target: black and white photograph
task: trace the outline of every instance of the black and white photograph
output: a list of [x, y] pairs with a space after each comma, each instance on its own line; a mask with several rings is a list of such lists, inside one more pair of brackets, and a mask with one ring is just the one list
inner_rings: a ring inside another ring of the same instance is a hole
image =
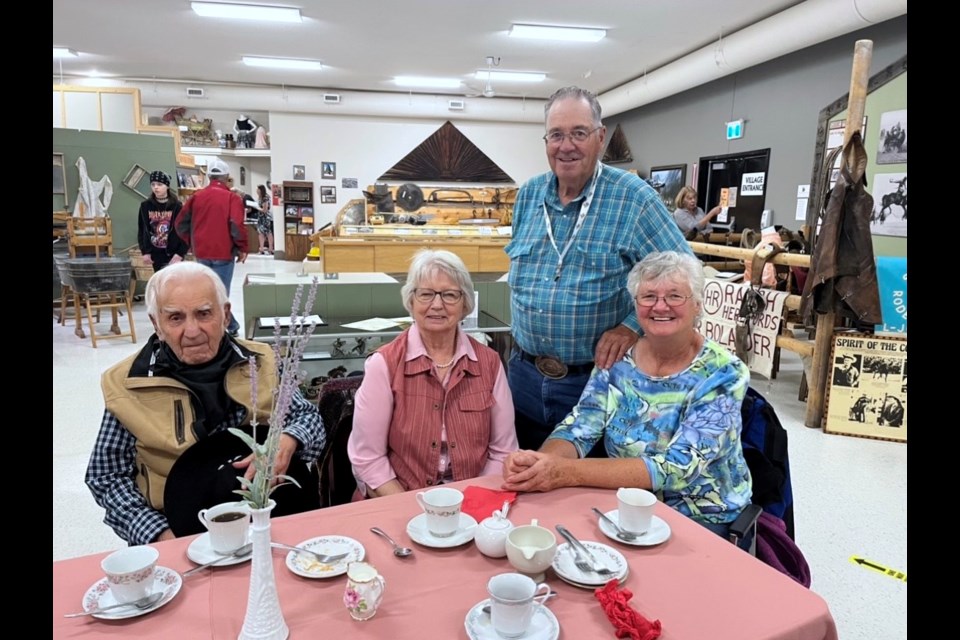
[[305, 165], [293, 165], [293, 180], [305, 180]]
[[358, 178], [342, 178], [341, 185], [342, 188], [358, 188]]
[[907, 162], [907, 109], [902, 110], [886, 112], [881, 115], [876, 164], [894, 164]]
[[321, 203], [329, 204], [330, 203], [336, 203], [336, 187], [328, 186], [321, 186], [320, 191]]
[[863, 367], [862, 372], [864, 376], [874, 380], [882, 380], [887, 383], [890, 375], [901, 376], [901, 368], [905, 361], [899, 358], [891, 358], [879, 356], [866, 356], [863, 361]]
[[336, 179], [336, 163], [332, 162], [327, 162], [325, 161], [321, 163], [321, 179]]
[[686, 165], [673, 165], [667, 166], [651, 167], [649, 179], [647, 181], [649, 185], [657, 191], [664, 205], [669, 211], [673, 211], [676, 207], [674, 201], [681, 188], [685, 185], [685, 181]]
[[848, 387], [858, 387], [861, 374], [861, 355], [844, 354], [834, 359], [833, 384], [837, 386]]
[[876, 173], [873, 178], [873, 192], [874, 204], [870, 222], [871, 231], [874, 235], [907, 237], [907, 173]]

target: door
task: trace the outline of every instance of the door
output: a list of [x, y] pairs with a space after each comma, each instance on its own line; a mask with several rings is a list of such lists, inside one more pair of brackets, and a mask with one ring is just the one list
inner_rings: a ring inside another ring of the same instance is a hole
[[[735, 206], [730, 207], [729, 214], [732, 218], [731, 231], [741, 231], [745, 228], [759, 230], [761, 226], [761, 217], [764, 209], [766, 192], [765, 185], [768, 171], [770, 148], [762, 150], [700, 158], [699, 165], [697, 190], [698, 194], [698, 204], [704, 211], [708, 211], [721, 202], [721, 193], [723, 189], [735, 189]], [[720, 228], [727, 228], [723, 222], [715, 221], [714, 226]]]

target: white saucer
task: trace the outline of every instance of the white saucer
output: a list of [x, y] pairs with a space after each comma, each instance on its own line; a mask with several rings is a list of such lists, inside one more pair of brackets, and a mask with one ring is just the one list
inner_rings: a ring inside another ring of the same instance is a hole
[[458, 546], [473, 540], [478, 524], [472, 516], [461, 512], [459, 518], [459, 525], [457, 531], [450, 536], [441, 538], [433, 535], [426, 529], [426, 514], [422, 513], [409, 521], [406, 528], [407, 533], [413, 541], [425, 546], [436, 548], [446, 548]]
[[[120, 608], [102, 613], [90, 614], [94, 617], [109, 620], [125, 619], [144, 615], [162, 607], [173, 599], [181, 589], [182, 583], [182, 578], [176, 571], [162, 566], [156, 566], [154, 584], [150, 594], [162, 591], [166, 594], [154, 605], [146, 609], [138, 609], [136, 607]], [[102, 578], [88, 589], [81, 600], [84, 611], [108, 607], [117, 603], [111, 592], [106, 578]]]
[[[651, 520], [651, 525], [647, 532], [630, 542], [621, 539], [616, 536], [616, 529], [600, 517], [598, 523], [601, 530], [606, 536], [621, 543], [636, 546], [653, 546], [664, 542], [670, 538], [671, 534], [671, 528], [665, 521], [654, 515]], [[615, 509], [604, 514], [619, 525], [618, 509]]]
[[330, 578], [346, 573], [349, 563], [363, 560], [365, 556], [365, 549], [361, 543], [354, 539], [343, 536], [330, 535], [316, 537], [300, 542], [294, 545], [324, 555], [335, 555], [343, 553], [348, 553], [345, 557], [331, 564], [324, 564], [317, 562], [315, 557], [292, 550], [287, 554], [285, 562], [290, 571], [302, 577], [318, 579]]
[[599, 564], [613, 571], [613, 575], [603, 575], [593, 572], [580, 570], [575, 564], [575, 555], [573, 549], [569, 543], [563, 543], [558, 546], [552, 565], [555, 572], [561, 579], [577, 586], [592, 587], [599, 587], [604, 585], [612, 579], [623, 580], [629, 569], [626, 558], [617, 550], [603, 543], [588, 541], [582, 541], [583, 546], [587, 548], [596, 559]]
[[[188, 546], [187, 555], [190, 560], [198, 564], [203, 564], [214, 561], [223, 556], [223, 554], [214, 551], [210, 543], [210, 537], [209, 532], [205, 532], [198, 537]], [[246, 556], [225, 558], [217, 563], [214, 567], [221, 567], [228, 566], [250, 561], [252, 557], [252, 553]]]
[[[559, 636], [559, 622], [551, 610], [545, 605], [535, 604], [534, 615], [530, 627], [518, 640], [556, 640]], [[501, 636], [493, 628], [490, 615], [481, 611], [484, 606], [490, 604], [490, 600], [486, 599], [475, 605], [468, 613], [465, 620], [465, 626], [469, 640], [500, 640]]]

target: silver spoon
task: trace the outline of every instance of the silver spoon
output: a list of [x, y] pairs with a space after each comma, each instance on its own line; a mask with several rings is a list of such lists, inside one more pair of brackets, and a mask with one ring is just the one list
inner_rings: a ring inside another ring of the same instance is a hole
[[[558, 595], [558, 592], [552, 591], [545, 596], [539, 603], [543, 604], [548, 600]], [[482, 612], [488, 615], [492, 614], [491, 613], [491, 604], [487, 604], [482, 607]]]
[[119, 603], [100, 608], [93, 609], [88, 611], [67, 614], [63, 617], [71, 618], [97, 614], [121, 607], [134, 607], [141, 610], [149, 609], [161, 600], [166, 595], [166, 591], [160, 591], [131, 602], [125, 603]]
[[399, 546], [391, 537], [378, 527], [374, 527], [369, 530], [374, 533], [383, 537], [391, 543], [393, 547], [393, 551], [394, 555], [401, 558], [410, 556], [414, 551], [410, 548]]
[[208, 567], [229, 559], [245, 557], [251, 554], [253, 545], [252, 543], [247, 543], [234, 551], [228, 555], [224, 555], [212, 561], [193, 568], [183, 573], [181, 577], [187, 577], [196, 573]]
[[594, 507], [591, 509], [604, 520], [614, 527], [616, 531], [616, 536], [620, 539], [626, 542], [633, 542], [646, 533], [635, 534], [624, 530], [615, 522], [598, 509]]

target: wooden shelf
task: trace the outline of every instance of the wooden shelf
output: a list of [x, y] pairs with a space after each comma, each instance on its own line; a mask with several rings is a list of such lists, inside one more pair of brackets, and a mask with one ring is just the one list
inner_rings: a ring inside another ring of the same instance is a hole
[[181, 153], [193, 155], [205, 155], [235, 157], [271, 157], [271, 149], [257, 149], [239, 148], [231, 149], [216, 147], [191, 147], [185, 146], [181, 148]]

